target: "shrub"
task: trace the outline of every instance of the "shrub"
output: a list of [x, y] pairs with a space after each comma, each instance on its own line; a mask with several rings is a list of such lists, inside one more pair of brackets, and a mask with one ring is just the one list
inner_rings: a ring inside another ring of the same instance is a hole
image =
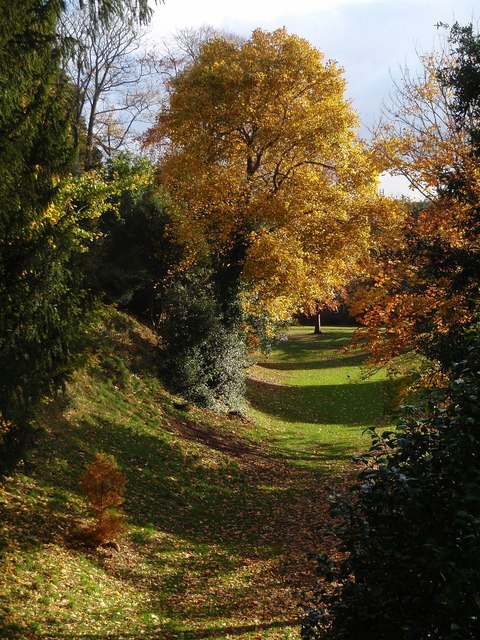
[[99, 232], [87, 259], [90, 282], [93, 289], [109, 303], [113, 303], [155, 323], [161, 311], [161, 294], [163, 290], [163, 282], [167, 280], [171, 267], [179, 261], [181, 253], [180, 247], [173, 242], [166, 231], [169, 220], [167, 206], [155, 190], [155, 174], [149, 162], [144, 158], [137, 158], [124, 153], [109, 161], [107, 178], [112, 182], [125, 183], [122, 191], [114, 201], [117, 206], [103, 212], [99, 222]]
[[96, 521], [84, 532], [87, 539], [94, 546], [114, 541], [125, 530], [124, 517], [113, 509], [123, 504], [126, 479], [112, 456], [102, 453], [97, 453], [93, 462], [87, 466], [80, 479], [80, 488], [88, 499]]
[[302, 626], [302, 638], [325, 638], [329, 640], [427, 640], [474, 640], [480, 636], [480, 467], [478, 463], [480, 452], [480, 362], [479, 351], [480, 341], [477, 337], [470, 347], [468, 359], [452, 366], [449, 386], [440, 397], [432, 395], [423, 410], [405, 408], [397, 430], [373, 435], [372, 448], [362, 459], [364, 467], [350, 495], [333, 499], [335, 513], [343, 518], [337, 532], [346, 560], [336, 564], [325, 557], [317, 557], [320, 587], [313, 600], [304, 604], [307, 613]]
[[162, 359], [162, 369], [166, 380], [172, 390], [197, 404], [217, 410], [228, 409], [242, 409], [245, 384], [244, 370], [247, 364], [244, 337], [239, 327], [232, 323], [227, 323], [216, 297], [213, 285], [201, 283], [197, 281], [189, 281], [177, 284], [168, 294], [165, 301], [165, 318], [160, 328], [163, 346]]

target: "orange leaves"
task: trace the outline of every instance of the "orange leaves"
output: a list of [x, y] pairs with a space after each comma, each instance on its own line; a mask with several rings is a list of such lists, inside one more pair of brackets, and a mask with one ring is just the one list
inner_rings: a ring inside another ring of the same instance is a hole
[[388, 363], [392, 358], [414, 349], [433, 359], [449, 361], [454, 345], [455, 336], [459, 336], [475, 314], [472, 304], [476, 283], [461, 275], [464, 268], [470, 268], [468, 254], [471, 248], [468, 238], [464, 233], [465, 208], [457, 203], [441, 200], [417, 211], [411, 210], [395, 244], [393, 235], [364, 265], [365, 283], [357, 288], [352, 300], [352, 313], [360, 315], [373, 359], [378, 363]]
[[107, 542], [114, 541], [116, 537], [124, 531], [123, 515], [111, 510], [124, 502], [124, 492], [126, 481], [125, 477], [118, 467], [113, 457], [102, 453], [97, 453], [93, 462], [87, 466], [80, 480], [80, 486], [83, 492], [88, 498], [96, 519], [95, 524], [87, 529], [83, 535], [91, 544], [97, 545]]
[[[460, 358], [465, 332], [477, 313], [479, 295], [478, 222], [478, 204], [480, 200], [480, 164], [475, 142], [478, 135], [478, 120], [469, 109], [478, 101], [478, 83], [473, 82], [474, 59], [457, 57], [456, 46], [461, 50], [467, 44], [453, 31], [446, 50], [421, 58], [424, 73], [418, 78], [412, 78], [406, 70], [390, 108], [386, 110], [387, 121], [377, 132], [375, 150], [384, 166], [407, 177], [425, 198], [424, 202], [410, 205], [404, 225], [388, 236], [382, 235], [383, 247], [376, 251], [363, 267], [368, 282], [355, 293], [354, 311], [361, 314], [374, 358], [378, 361], [385, 361], [412, 348], [447, 368], [453, 359]], [[470, 87], [465, 92], [464, 82]]]

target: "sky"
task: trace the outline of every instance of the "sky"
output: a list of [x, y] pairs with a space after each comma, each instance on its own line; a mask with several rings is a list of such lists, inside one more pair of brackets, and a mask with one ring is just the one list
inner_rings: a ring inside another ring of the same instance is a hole
[[[335, 60], [344, 70], [347, 86], [346, 97], [350, 99], [361, 120], [360, 135], [366, 138], [380, 116], [383, 101], [388, 103], [394, 79], [399, 77], [401, 68], [406, 66], [413, 71], [418, 67], [418, 54], [431, 51], [438, 43], [438, 30], [435, 25], [441, 23], [451, 24], [456, 21], [463, 24], [480, 19], [480, 0], [238, 0], [234, 2], [227, 0], [164, 0], [164, 4], [157, 4], [151, 24], [152, 37], [156, 40], [167, 38], [178, 29], [209, 25], [247, 37], [257, 27], [270, 31], [284, 26], [290, 33], [301, 36], [324, 53], [326, 59]], [[408, 194], [405, 182], [398, 178], [388, 177], [381, 183], [386, 192], [395, 195]]]

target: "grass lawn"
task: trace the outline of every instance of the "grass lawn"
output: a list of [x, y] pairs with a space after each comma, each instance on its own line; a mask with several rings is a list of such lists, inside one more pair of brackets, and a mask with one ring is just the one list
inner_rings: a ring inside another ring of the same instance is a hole
[[369, 446], [369, 437], [362, 434], [364, 430], [383, 421], [384, 407], [388, 405], [392, 388], [383, 371], [367, 377], [363, 366], [364, 356], [361, 350], [345, 350], [351, 339], [354, 329], [349, 327], [324, 327], [322, 335], [313, 335], [313, 327], [292, 327], [287, 340], [283, 341], [268, 357], [264, 358], [252, 369], [249, 384], [248, 397], [255, 422], [264, 430], [272, 448], [279, 456], [287, 457], [299, 463], [313, 465], [316, 469], [343, 466], [353, 455]]
[[[93, 640], [146, 638], [159, 640], [234, 639], [297, 639], [301, 591], [314, 581], [314, 571], [306, 559], [306, 552], [335, 553], [334, 542], [321, 532], [329, 520], [327, 498], [331, 486], [345, 482], [339, 464], [362, 445], [361, 430], [377, 417], [383, 381], [357, 382], [361, 355], [344, 355], [336, 349], [347, 341], [349, 330], [329, 330], [317, 340], [304, 329], [294, 329], [290, 340], [254, 369], [249, 394], [258, 424], [230, 419], [186, 405], [165, 391], [155, 375], [154, 338], [148, 331], [124, 315], [114, 313], [106, 317], [91, 348], [88, 364], [72, 379], [66, 396], [47, 406], [41, 419], [42, 435], [17, 472], [0, 484], [0, 640], [78, 639]], [[114, 455], [128, 480], [124, 510], [129, 528], [119, 548], [86, 548], [74, 533], [90, 516], [78, 486], [79, 476], [98, 450]]]

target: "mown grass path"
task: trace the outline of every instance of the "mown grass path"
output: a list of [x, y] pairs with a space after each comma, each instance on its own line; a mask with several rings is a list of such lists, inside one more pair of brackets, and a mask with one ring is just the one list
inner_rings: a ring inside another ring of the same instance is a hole
[[287, 457], [298, 463], [308, 464], [317, 469], [343, 466], [355, 452], [367, 448], [369, 440], [362, 432], [383, 419], [384, 407], [388, 401], [390, 386], [382, 371], [367, 377], [363, 365], [365, 357], [361, 350], [347, 349], [353, 334], [354, 329], [343, 327], [327, 327], [321, 335], [314, 335], [311, 327], [294, 327], [290, 330], [288, 339], [280, 344], [269, 357], [264, 358], [252, 369], [248, 395], [254, 417], [261, 429], [265, 429], [273, 450], [280, 456]]
[[[229, 419], [186, 406], [166, 393], [148, 366], [154, 340], [144, 329], [126, 317], [115, 315], [103, 327], [89, 365], [72, 380], [68, 400], [50, 405], [43, 419], [44, 434], [22, 469], [0, 486], [0, 638], [11, 640], [67, 639], [110, 640], [291, 639], [298, 637], [299, 599], [314, 578], [313, 568], [306, 560], [307, 551], [335, 553], [333, 542], [323, 532], [329, 521], [327, 498], [330, 485], [345, 482], [338, 463], [348, 461], [348, 452], [361, 446], [360, 428], [376, 416], [370, 401], [367, 417], [361, 417], [362, 395], [356, 389], [346, 405], [349, 411], [340, 421], [332, 404], [350, 386], [334, 378], [325, 383], [327, 372], [340, 374], [345, 355], [335, 349], [346, 341], [346, 333], [330, 334], [318, 340], [299, 330], [270, 358], [252, 371], [255, 377], [250, 393], [259, 425]], [[77, 487], [80, 474], [97, 450], [114, 455], [129, 481], [124, 510], [130, 527], [117, 552], [110, 548], [87, 549], [74, 533], [89, 514]], [[357, 376], [356, 361], [350, 361], [344, 369]], [[327, 465], [335, 454], [334, 470]]]

